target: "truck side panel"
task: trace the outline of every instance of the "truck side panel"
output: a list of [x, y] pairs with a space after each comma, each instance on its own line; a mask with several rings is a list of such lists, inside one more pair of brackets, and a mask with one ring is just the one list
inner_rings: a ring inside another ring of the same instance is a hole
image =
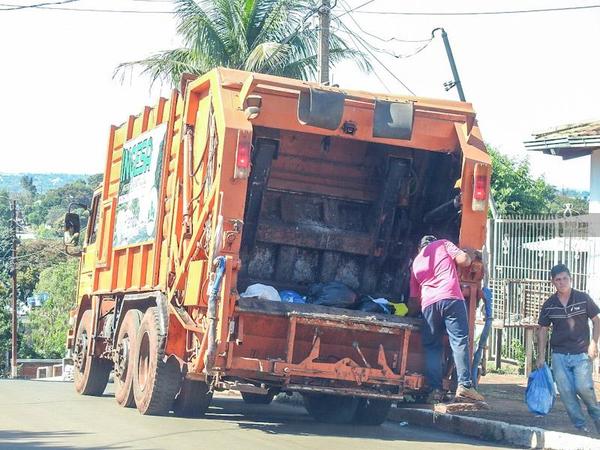
[[[168, 266], [165, 262], [171, 235], [170, 227], [174, 208], [173, 201], [176, 197], [178, 172], [178, 155], [180, 151], [181, 115], [183, 105], [175, 91], [170, 100], [162, 98], [154, 108], [146, 107], [140, 116], [131, 116], [121, 127], [112, 127], [109, 142], [106, 167], [103, 183], [103, 190], [100, 202], [100, 227], [93, 289], [95, 293], [136, 292], [153, 290], [165, 286]], [[154, 240], [113, 248], [114, 232], [123, 158], [123, 145], [161, 124], [167, 124], [165, 143], [165, 150], [162, 162], [158, 219]]]

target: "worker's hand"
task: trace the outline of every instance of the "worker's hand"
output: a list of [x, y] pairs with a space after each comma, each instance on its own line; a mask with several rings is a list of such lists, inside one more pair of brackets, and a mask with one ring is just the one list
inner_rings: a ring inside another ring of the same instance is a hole
[[408, 311], [407, 316], [412, 317], [416, 317], [420, 313], [421, 307], [419, 299], [411, 297], [412, 298], [409, 298], [407, 303]]
[[597, 343], [592, 340], [589, 345], [588, 348], [588, 356], [593, 360], [598, 357], [598, 347]]
[[545, 358], [540, 358], [539, 355], [536, 361], [536, 366], [539, 370], [540, 369], [544, 366], [545, 362]]

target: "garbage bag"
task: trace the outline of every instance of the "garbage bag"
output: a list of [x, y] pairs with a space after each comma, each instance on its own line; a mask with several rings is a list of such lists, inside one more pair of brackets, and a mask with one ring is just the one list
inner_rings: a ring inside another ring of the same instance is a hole
[[301, 304], [306, 303], [304, 297], [297, 292], [292, 290], [283, 290], [279, 292], [279, 294], [282, 302], [291, 303], [299, 303]]
[[358, 295], [343, 283], [335, 281], [332, 282], [322, 283], [316, 284], [311, 286], [307, 299], [309, 303], [317, 305], [328, 306], [342, 308], [355, 309], [358, 303]]
[[260, 299], [274, 301], [282, 301], [278, 292], [274, 287], [262, 284], [254, 284], [249, 286], [244, 293], [240, 294], [242, 298], [243, 297], [256, 297]]
[[393, 314], [392, 309], [393, 308], [392, 304], [386, 301], [385, 302], [379, 301], [382, 299], [373, 299], [367, 296], [365, 297], [361, 297], [357, 309], [361, 311], [368, 312], [384, 314]]
[[529, 375], [525, 398], [528, 408], [532, 413], [543, 416], [550, 412], [556, 399], [556, 393], [552, 374], [548, 366], [546, 364], [541, 368], [535, 370]]
[[404, 303], [397, 303], [399, 304], [394, 304], [394, 308], [395, 308], [394, 314], [397, 316], [403, 317], [407, 315], [408, 313], [408, 308], [406, 304]]

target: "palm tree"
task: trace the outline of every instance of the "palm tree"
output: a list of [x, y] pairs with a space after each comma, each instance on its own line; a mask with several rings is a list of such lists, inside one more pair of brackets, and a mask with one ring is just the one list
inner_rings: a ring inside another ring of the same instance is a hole
[[[285, 76], [300, 79], [309, 79], [317, 73], [318, 31], [306, 25], [308, 20], [317, 13], [317, 6], [309, 0], [175, 0], [175, 9], [178, 33], [182, 38], [185, 47], [159, 52], [144, 59], [120, 64], [114, 73], [124, 75], [126, 70], [138, 67], [154, 81], [161, 80], [177, 84], [184, 72], [200, 75], [218, 66]], [[352, 58], [362, 70], [371, 68], [367, 56], [351, 47], [332, 31], [330, 41], [330, 60], [332, 65], [346, 58]]]

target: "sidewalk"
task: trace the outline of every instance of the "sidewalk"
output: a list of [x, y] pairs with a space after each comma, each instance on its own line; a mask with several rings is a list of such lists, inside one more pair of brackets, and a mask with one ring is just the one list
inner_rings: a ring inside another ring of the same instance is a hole
[[[524, 396], [527, 380], [522, 376], [489, 374], [481, 378], [480, 391], [486, 398], [491, 410], [473, 411], [450, 414], [438, 414], [433, 412], [433, 407], [429, 405], [418, 405], [402, 404], [391, 412], [390, 419], [426, 426], [432, 426], [443, 430], [524, 447], [566, 449], [600, 449], [600, 435], [595, 432], [595, 428], [591, 420], [588, 426], [594, 432], [589, 435], [578, 431], [572, 426], [562, 403], [558, 398], [550, 415], [538, 417], [529, 412], [524, 401]], [[597, 395], [600, 393], [597, 385]]]

